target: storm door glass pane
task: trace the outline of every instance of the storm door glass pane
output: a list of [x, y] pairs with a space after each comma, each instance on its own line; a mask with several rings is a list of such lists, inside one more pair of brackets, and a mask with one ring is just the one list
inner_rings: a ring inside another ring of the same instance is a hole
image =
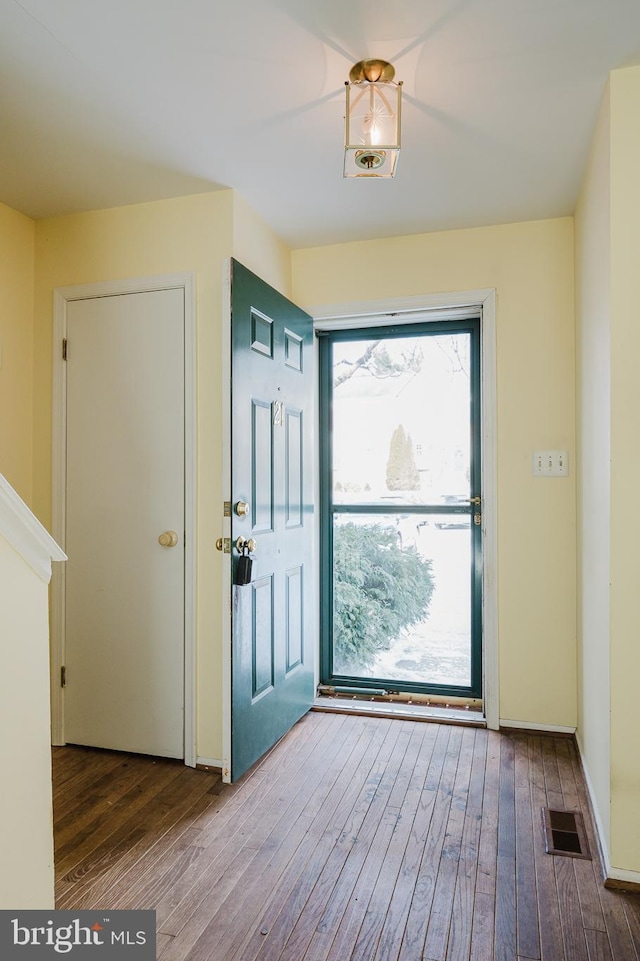
[[431, 686], [470, 687], [472, 670], [473, 508], [470, 503], [472, 470], [471, 333], [465, 331], [334, 342], [333, 349], [332, 427], [333, 675], [380, 680], [395, 688], [394, 681]]
[[408, 681], [416, 684], [467, 687], [471, 684], [471, 544], [469, 515], [438, 515], [437, 520], [419, 515], [404, 514], [387, 516], [334, 514], [334, 559], [333, 661], [335, 674], [365, 679], [376, 678], [389, 682]]
[[468, 499], [471, 449], [470, 426], [470, 336], [467, 332], [335, 343], [333, 349], [333, 504], [406, 502], [415, 504], [447, 503], [449, 498]]

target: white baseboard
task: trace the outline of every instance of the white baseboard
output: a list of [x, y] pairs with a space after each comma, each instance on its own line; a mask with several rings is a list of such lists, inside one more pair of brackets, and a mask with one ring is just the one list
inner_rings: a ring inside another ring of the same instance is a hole
[[534, 722], [520, 721], [500, 718], [499, 723], [500, 727], [521, 729], [525, 730], [538, 731], [545, 733], [556, 733], [569, 735], [573, 735], [577, 732], [575, 727], [542, 724]]
[[580, 764], [585, 781], [590, 804], [591, 812], [598, 843], [600, 858], [605, 877], [610, 877], [611, 867], [608, 844], [606, 838], [606, 834], [597, 801], [593, 785], [584, 757], [583, 748], [579, 734], [577, 732], [576, 739], [580, 761]]
[[220, 759], [216, 759], [197, 756], [195, 764], [196, 767], [211, 768], [222, 770], [223, 764]]
[[607, 881], [617, 881], [633, 885], [640, 890], [640, 872], [626, 870], [613, 868], [609, 865], [607, 868]]
[[585, 760], [581, 740], [578, 734], [576, 738], [582, 770], [589, 797], [592, 815], [599, 845], [602, 864], [605, 875], [605, 880], [617, 881], [640, 886], [640, 872], [614, 868], [611, 864], [609, 848], [593, 785]]

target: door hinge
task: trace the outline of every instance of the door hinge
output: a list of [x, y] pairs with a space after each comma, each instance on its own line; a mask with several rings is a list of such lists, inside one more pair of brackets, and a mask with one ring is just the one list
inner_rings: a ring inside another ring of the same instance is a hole
[[60, 670], [60, 685], [62, 688], [66, 687], [66, 666], [62, 666]]
[[62, 341], [62, 358], [65, 362], [67, 359], [67, 355], [68, 343], [66, 338], [65, 337]]

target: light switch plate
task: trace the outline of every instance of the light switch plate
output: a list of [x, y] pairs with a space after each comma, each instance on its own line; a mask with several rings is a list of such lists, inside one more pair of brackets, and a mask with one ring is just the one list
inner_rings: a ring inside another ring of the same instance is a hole
[[532, 472], [534, 476], [541, 477], [557, 477], [568, 476], [569, 471], [568, 452], [555, 450], [545, 450], [543, 451], [534, 451], [532, 461]]

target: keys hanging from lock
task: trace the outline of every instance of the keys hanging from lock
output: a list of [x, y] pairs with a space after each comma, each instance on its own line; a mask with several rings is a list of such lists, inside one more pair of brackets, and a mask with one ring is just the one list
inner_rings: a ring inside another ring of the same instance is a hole
[[235, 584], [238, 586], [245, 586], [251, 583], [252, 571], [252, 559], [249, 554], [249, 547], [245, 544], [242, 550], [242, 554], [237, 560], [235, 576]]

